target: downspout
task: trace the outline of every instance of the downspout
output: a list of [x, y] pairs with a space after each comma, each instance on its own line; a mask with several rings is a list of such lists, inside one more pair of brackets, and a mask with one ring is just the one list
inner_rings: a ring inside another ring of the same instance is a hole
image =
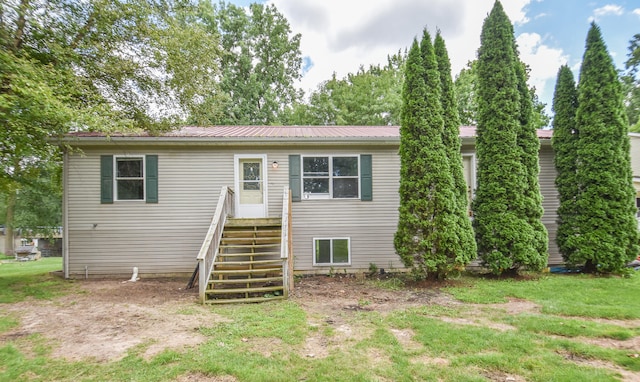
[[63, 271], [65, 279], [69, 278], [69, 222], [68, 211], [69, 207], [68, 202], [68, 183], [69, 165], [68, 161], [69, 159], [67, 150], [65, 147], [63, 155], [63, 177], [62, 181], [63, 193], [62, 207], [63, 229]]

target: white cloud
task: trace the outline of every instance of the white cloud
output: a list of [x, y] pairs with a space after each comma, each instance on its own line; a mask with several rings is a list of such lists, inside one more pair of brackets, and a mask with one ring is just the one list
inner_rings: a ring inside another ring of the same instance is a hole
[[[331, 78], [334, 71], [339, 79], [351, 72], [356, 72], [361, 65], [385, 64], [387, 56], [409, 47], [414, 37], [419, 37], [426, 26], [432, 35], [440, 28], [447, 45], [454, 75], [460, 71], [469, 60], [475, 59], [480, 42], [480, 34], [483, 22], [494, 4], [494, 0], [377, 0], [360, 1], [344, 0], [268, 0], [287, 18], [294, 33], [302, 33], [301, 48], [302, 55], [309, 57], [313, 65], [301, 80], [300, 86], [306, 92], [316, 89], [318, 84]], [[526, 16], [525, 7], [532, 0], [511, 0], [502, 2], [505, 11], [514, 23], [524, 24], [529, 20]]]
[[620, 16], [624, 14], [624, 8], [618, 5], [612, 4], [608, 4], [604, 6], [595, 9], [592, 16], [589, 19], [589, 21], [598, 21], [602, 17], [611, 15], [616, 16]]
[[636, 15], [640, 16], [640, 8], [637, 8], [633, 10], [632, 13]]
[[560, 49], [555, 49], [545, 45], [541, 36], [536, 33], [523, 33], [518, 36], [516, 40], [518, 45], [521, 60], [530, 66], [531, 71], [529, 85], [535, 86], [539, 95], [544, 91], [547, 81], [555, 81], [559, 67], [567, 63], [570, 58]]

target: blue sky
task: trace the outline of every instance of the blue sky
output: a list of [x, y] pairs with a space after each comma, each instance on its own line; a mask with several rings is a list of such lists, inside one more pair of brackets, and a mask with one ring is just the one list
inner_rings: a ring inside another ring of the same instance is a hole
[[[480, 43], [479, 37], [483, 21], [493, 5], [494, 0], [264, 0], [263, 3], [274, 4], [289, 21], [293, 32], [302, 34], [301, 49], [305, 64], [305, 73], [299, 85], [307, 94], [334, 73], [340, 78], [364, 65], [385, 63], [387, 55], [405, 49], [425, 26], [433, 35], [438, 27], [447, 43], [454, 77], [475, 55]], [[530, 84], [536, 86], [541, 101], [551, 105], [556, 74], [561, 64], [567, 64], [573, 69], [577, 81], [587, 32], [591, 21], [595, 21], [600, 27], [607, 46], [618, 68], [623, 69], [629, 41], [635, 33], [640, 33], [640, 0], [502, 0], [503, 6], [514, 24], [521, 59], [531, 67]], [[245, 6], [253, 1], [231, 0], [234, 4]]]

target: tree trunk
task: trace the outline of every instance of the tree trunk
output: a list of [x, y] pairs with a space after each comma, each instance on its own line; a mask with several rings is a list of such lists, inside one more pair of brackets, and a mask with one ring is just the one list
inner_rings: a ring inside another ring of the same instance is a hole
[[5, 255], [10, 256], [15, 256], [14, 235], [14, 231], [13, 227], [14, 223], [15, 209], [17, 198], [17, 190], [11, 190], [8, 195], [6, 208], [5, 231], [5, 246], [4, 251]]

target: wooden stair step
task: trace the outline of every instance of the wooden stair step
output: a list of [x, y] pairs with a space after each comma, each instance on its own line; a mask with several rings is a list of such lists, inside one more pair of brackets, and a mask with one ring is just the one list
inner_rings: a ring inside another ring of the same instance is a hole
[[223, 253], [219, 253], [217, 257], [238, 257], [257, 256], [267, 256], [271, 255], [273, 256], [277, 256], [281, 254], [279, 251], [272, 251], [270, 252], [254, 252]]
[[264, 273], [281, 272], [282, 268], [280, 267], [276, 268], [270, 267], [272, 268], [266, 267], [265, 268], [243, 269], [232, 269], [234, 268], [226, 269], [218, 269], [214, 271], [214, 275], [239, 275], [260, 273]]
[[208, 284], [228, 284], [255, 283], [262, 282], [262, 283], [282, 281], [284, 277], [279, 276], [277, 277], [269, 277], [253, 278], [231, 279], [225, 279], [221, 280], [215, 279], [211, 279]]
[[262, 229], [258, 230], [248, 229], [236, 229], [225, 227], [225, 230], [223, 230], [223, 238], [228, 237], [246, 237], [243, 235], [253, 235], [259, 237], [263, 237], [267, 235], [280, 237], [281, 233], [281, 229]]
[[220, 244], [220, 249], [244, 248], [250, 247], [251, 248], [266, 248], [276, 246], [282, 244], [278, 242], [279, 243], [263, 244], [245, 244], [247, 245], [239, 244], [231, 244], [227, 245], [223, 244]]
[[[244, 237], [237, 236], [239, 237], [221, 237], [221, 243], [230, 242], [228, 243], [247, 242], [262, 242], [275, 241], [280, 244], [281, 238], [280, 236], [274, 237], [275, 236], [252, 237]], [[248, 243], [251, 244], [253, 243]]]
[[277, 291], [282, 291], [284, 286], [280, 285], [280, 286], [257, 287], [245, 288], [240, 288], [218, 289], [208, 289], [204, 292], [209, 295], [212, 294], [227, 294], [250, 293], [255, 293]]
[[225, 299], [223, 298], [207, 300], [204, 302], [207, 304], [217, 304], [240, 303], [244, 303], [265, 302], [275, 300], [280, 300], [284, 299], [284, 296], [273, 296], [269, 297], [257, 297], [245, 298]]
[[252, 227], [275, 226], [281, 226], [282, 222], [282, 218], [231, 218], [226, 221], [225, 227]]
[[271, 260], [265, 260], [243, 261], [233, 261], [215, 262], [214, 265], [260, 265], [278, 263], [282, 263], [282, 259], [275, 259]]

